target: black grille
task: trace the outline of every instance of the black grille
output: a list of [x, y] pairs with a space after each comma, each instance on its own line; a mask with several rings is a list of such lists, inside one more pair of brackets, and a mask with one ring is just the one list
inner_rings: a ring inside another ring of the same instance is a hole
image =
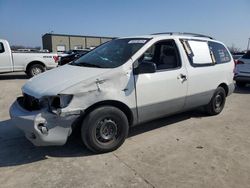
[[29, 111], [38, 110], [42, 109], [40, 107], [40, 105], [39, 100], [34, 97], [31, 96], [26, 94], [23, 94], [23, 97], [20, 97], [17, 99], [19, 104], [25, 109]]

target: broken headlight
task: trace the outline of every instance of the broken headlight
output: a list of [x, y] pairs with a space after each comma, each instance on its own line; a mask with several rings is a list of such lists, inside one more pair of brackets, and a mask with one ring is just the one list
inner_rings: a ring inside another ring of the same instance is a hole
[[55, 112], [59, 109], [61, 109], [67, 107], [71, 101], [73, 97], [73, 95], [69, 95], [61, 94], [60, 95], [54, 96], [45, 97], [40, 100], [40, 106], [45, 107], [47, 107], [49, 111], [54, 112]]

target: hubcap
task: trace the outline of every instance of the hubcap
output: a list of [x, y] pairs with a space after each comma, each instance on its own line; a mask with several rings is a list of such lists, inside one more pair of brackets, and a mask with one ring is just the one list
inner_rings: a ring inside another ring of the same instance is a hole
[[43, 71], [39, 68], [35, 67], [32, 69], [32, 74], [35, 75], [37, 75], [41, 73]]
[[116, 138], [118, 130], [117, 125], [112, 119], [108, 119], [106, 118], [104, 119], [98, 123], [98, 125], [96, 129], [96, 134], [98, 141], [102, 142], [103, 143], [108, 142]]
[[215, 101], [215, 107], [218, 108], [222, 105], [223, 101], [223, 99], [221, 95], [219, 93], [217, 96], [216, 94]]

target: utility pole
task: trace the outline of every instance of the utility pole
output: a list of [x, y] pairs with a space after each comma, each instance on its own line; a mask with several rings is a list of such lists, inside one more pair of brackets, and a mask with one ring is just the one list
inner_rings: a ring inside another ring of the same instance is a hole
[[248, 39], [247, 51], [249, 51], [250, 42], [250, 38], [248, 38]]

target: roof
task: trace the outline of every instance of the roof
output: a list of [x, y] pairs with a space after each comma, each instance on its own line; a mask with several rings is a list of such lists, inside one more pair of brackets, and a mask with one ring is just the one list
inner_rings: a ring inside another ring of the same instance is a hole
[[165, 32], [161, 33], [155, 33], [151, 35], [164, 35], [177, 36], [175, 35], [179, 36], [183, 36], [198, 37], [204, 38], [215, 39], [212, 37], [207, 35], [195, 33], [181, 32]]
[[160, 38], [164, 37], [171, 38], [178, 38], [183, 37], [192, 38], [201, 39], [201, 40], [205, 38], [209, 40], [214, 40], [214, 38], [213, 37], [201, 34], [194, 33], [176, 32], [165, 32], [161, 33], [156, 33], [148, 35], [135, 36], [131, 37], [132, 36], [128, 37], [120, 37], [123, 38], [148, 38], [146, 39], [155, 38]]

